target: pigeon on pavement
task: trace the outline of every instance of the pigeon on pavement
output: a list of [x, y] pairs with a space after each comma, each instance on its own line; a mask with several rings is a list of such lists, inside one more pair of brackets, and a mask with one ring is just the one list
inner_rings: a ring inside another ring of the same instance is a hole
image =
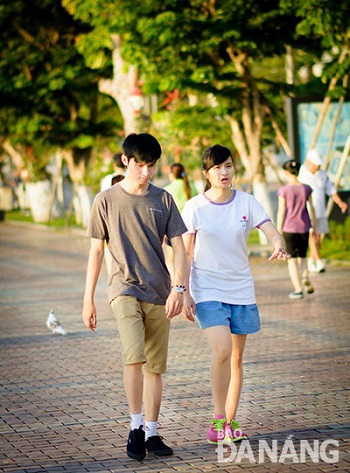
[[66, 335], [67, 333], [60, 322], [59, 321], [56, 316], [53, 309], [51, 309], [48, 317], [46, 323], [47, 327], [51, 330], [54, 335], [58, 334], [61, 335]]

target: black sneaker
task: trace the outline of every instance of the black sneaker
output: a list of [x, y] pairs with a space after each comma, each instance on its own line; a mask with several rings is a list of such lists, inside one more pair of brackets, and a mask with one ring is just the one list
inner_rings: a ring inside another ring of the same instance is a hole
[[131, 430], [129, 434], [126, 450], [127, 455], [132, 459], [140, 461], [144, 459], [146, 455], [145, 442], [145, 433], [142, 425], [137, 429]]
[[163, 439], [161, 436], [156, 435], [151, 437], [150, 437], [146, 440], [145, 445], [147, 450], [152, 453], [158, 456], [166, 456], [173, 455], [173, 451], [171, 448], [164, 444]]

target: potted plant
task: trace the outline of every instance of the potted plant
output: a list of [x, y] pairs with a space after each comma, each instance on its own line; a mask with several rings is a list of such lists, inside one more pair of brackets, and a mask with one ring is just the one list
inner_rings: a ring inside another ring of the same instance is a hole
[[34, 151], [34, 147], [28, 147], [23, 155], [25, 164], [25, 173], [26, 177], [25, 182], [25, 189], [33, 219], [36, 222], [44, 223], [50, 221], [51, 208], [53, 201], [51, 176], [47, 168], [48, 165], [51, 159], [51, 156], [48, 150], [39, 150], [43, 152]]

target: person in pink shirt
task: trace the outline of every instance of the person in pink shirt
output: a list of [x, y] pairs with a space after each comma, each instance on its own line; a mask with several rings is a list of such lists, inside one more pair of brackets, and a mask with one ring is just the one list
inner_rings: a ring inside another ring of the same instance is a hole
[[[309, 185], [303, 184], [298, 181], [298, 175], [300, 168], [300, 164], [294, 160], [290, 160], [283, 164], [287, 181], [287, 184], [280, 188], [278, 192], [277, 230], [284, 235], [283, 236], [286, 243], [286, 249], [291, 255], [291, 259], [288, 260], [288, 270], [291, 281], [295, 291], [289, 294], [289, 299], [300, 299], [304, 297], [303, 286], [308, 294], [314, 293], [314, 289], [310, 282], [308, 277], [307, 258], [308, 245], [311, 222], [314, 230], [317, 234], [317, 223], [314, 208], [312, 202], [312, 189]], [[308, 203], [311, 219], [307, 207]]]

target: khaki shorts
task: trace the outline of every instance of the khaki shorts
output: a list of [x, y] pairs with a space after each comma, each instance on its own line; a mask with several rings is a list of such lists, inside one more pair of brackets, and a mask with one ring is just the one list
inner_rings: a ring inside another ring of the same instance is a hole
[[160, 374], [166, 371], [170, 323], [170, 321], [166, 318], [164, 305], [154, 304], [141, 301], [133, 296], [119, 296], [110, 303], [116, 320], [122, 347], [122, 353], [124, 364], [127, 365], [139, 363], [144, 363], [144, 368], [152, 372]]

